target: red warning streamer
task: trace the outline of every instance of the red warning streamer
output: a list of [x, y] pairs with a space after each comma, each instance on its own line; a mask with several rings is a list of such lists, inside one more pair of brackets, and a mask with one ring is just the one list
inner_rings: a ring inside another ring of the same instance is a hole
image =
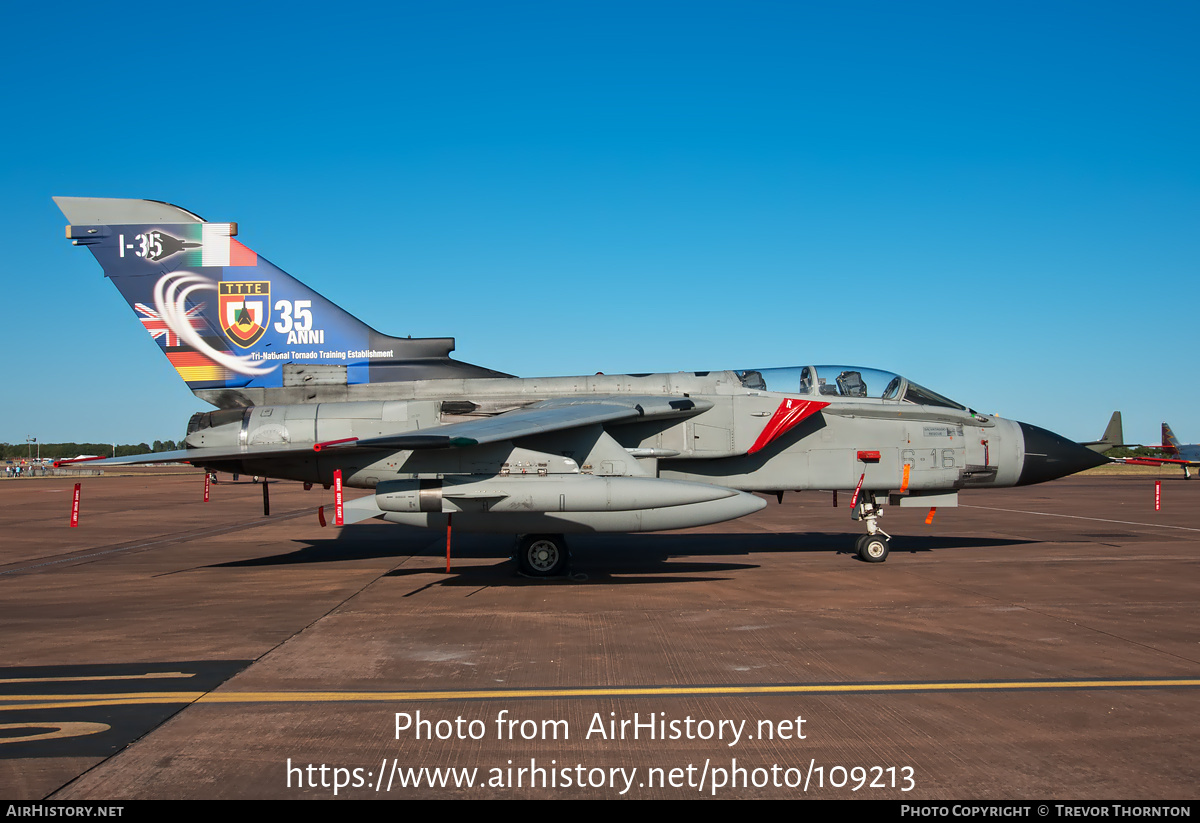
[[855, 507], [865, 478], [865, 472], [860, 477], [851, 500], [850, 505], [852, 509]]
[[338, 468], [334, 473], [335, 520], [335, 525], [340, 526], [344, 525], [342, 471]]
[[79, 526], [79, 521], [80, 497], [81, 484], [77, 483], [74, 486], [72, 509], [70, 521], [70, 527], [74, 528]]
[[1154, 503], [1155, 511], [1161, 511], [1161, 483], [1160, 479], [1155, 481]]
[[204, 489], [203, 502], [207, 503], [210, 499], [210, 481], [211, 475], [206, 470], [204, 478]]

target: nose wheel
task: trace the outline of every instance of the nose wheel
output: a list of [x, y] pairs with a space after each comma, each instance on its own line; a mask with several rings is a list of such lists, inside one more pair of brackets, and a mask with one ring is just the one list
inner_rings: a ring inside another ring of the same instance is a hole
[[865, 562], [878, 563], [885, 561], [890, 551], [890, 540], [881, 533], [876, 535], [863, 535], [858, 538], [855, 545], [859, 558]]
[[562, 535], [525, 535], [518, 542], [516, 558], [522, 573], [532, 577], [552, 577], [564, 574], [567, 567], [569, 556], [565, 540]]
[[859, 537], [855, 544], [855, 552], [863, 562], [880, 563], [885, 561], [890, 551], [890, 536], [879, 527], [878, 521], [883, 513], [882, 507], [868, 494], [859, 500], [852, 512], [852, 519], [861, 520], [866, 523], [868, 533]]

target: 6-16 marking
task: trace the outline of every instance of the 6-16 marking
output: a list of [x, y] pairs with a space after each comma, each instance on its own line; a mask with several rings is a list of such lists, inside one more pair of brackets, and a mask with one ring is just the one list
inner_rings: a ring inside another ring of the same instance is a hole
[[[918, 468], [937, 468], [939, 464], [938, 449], [930, 449], [929, 465], [925, 466], [925, 458], [917, 459], [917, 450], [911, 449], [906, 449], [901, 451], [902, 464], [908, 464]], [[955, 468], [955, 460], [954, 449], [947, 448], [941, 450], [940, 468]]]

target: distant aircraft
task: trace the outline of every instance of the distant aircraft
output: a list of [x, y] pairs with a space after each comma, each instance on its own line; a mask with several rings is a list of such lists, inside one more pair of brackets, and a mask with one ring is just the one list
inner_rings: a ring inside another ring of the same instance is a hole
[[1190, 467], [1200, 467], [1200, 444], [1181, 445], [1168, 424], [1163, 421], [1161, 429], [1162, 444], [1158, 447], [1170, 457], [1140, 457], [1120, 458], [1120, 462], [1133, 465], [1148, 465], [1152, 466], [1175, 465], [1183, 469], [1185, 479], [1191, 479]]
[[[886, 559], [890, 540], [879, 524], [885, 504], [922, 508], [956, 506], [958, 490], [1043, 483], [1108, 461], [1095, 452], [1042, 428], [977, 412], [897, 374], [868, 368], [829, 365], [648, 374], [521, 378], [451, 359], [453, 338], [413, 339], [381, 335], [236, 241], [237, 224], [206, 222], [191, 212], [159, 201], [58, 197], [70, 240], [90, 250], [189, 388], [219, 410], [195, 414], [188, 423], [185, 450], [105, 460], [100, 465], [185, 461], [206, 469], [331, 485], [338, 471], [345, 485], [375, 491], [346, 505], [346, 523], [372, 518], [436, 529], [521, 535], [516, 558], [527, 575], [559, 575], [568, 563], [565, 533], [674, 530], [733, 519], [761, 509], [766, 502], [753, 494], [815, 489], [851, 492], [851, 517], [866, 524], [855, 550], [868, 563]], [[520, 315], [496, 319], [496, 334], [520, 335], [541, 346], [580, 332], [561, 318]]]
[[1123, 438], [1122, 416], [1120, 411], [1114, 411], [1106, 428], [1100, 440], [1079, 443], [1094, 451], [1102, 453], [1114, 448], [1124, 447]]

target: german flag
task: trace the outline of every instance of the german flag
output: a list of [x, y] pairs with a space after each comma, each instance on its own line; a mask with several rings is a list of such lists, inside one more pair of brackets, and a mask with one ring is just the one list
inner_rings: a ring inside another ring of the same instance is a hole
[[193, 351], [166, 352], [168, 358], [184, 381], [190, 383], [194, 382], [225, 381], [232, 375], [230, 370], [216, 363], [203, 354]]

